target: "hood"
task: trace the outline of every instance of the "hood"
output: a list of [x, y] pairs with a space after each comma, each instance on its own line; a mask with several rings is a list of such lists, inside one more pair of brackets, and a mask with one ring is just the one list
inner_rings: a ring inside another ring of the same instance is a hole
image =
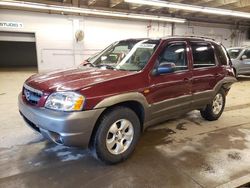
[[79, 68], [75, 69], [71, 69], [62, 71], [58, 71], [41, 74], [37, 74], [30, 77], [26, 82], [27, 85], [44, 92], [65, 91], [73, 91], [88, 87], [95, 84], [122, 77], [127, 75], [134, 74], [135, 74], [135, 72], [123, 71], [114, 70], [106, 69], [106, 70], [95, 68]]

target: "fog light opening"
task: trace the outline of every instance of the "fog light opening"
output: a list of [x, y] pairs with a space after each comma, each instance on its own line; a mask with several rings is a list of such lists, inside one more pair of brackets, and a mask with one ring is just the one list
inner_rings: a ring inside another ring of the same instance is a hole
[[60, 145], [63, 145], [63, 139], [61, 135], [57, 133], [53, 132], [50, 132], [50, 136], [52, 140], [56, 143]]

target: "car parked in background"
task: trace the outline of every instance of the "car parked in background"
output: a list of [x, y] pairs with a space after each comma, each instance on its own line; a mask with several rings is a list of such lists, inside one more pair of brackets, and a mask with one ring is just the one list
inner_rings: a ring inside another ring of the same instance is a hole
[[131, 39], [119, 41], [114, 43], [79, 67], [74, 69], [34, 75], [25, 81], [22, 91], [19, 96], [19, 110], [27, 124], [47, 138], [58, 144], [69, 146], [91, 147], [95, 156], [102, 161], [111, 164], [117, 163], [127, 159], [134, 149], [142, 132], [149, 126], [174, 118], [193, 110], [199, 110], [203, 118], [210, 121], [217, 120], [221, 115], [225, 106], [226, 96], [235, 79], [230, 59], [224, 47], [220, 44], [210, 39], [191, 37], [169, 37], [160, 39]]
[[232, 62], [234, 71], [236, 77], [238, 77], [238, 75], [250, 75], [250, 47], [234, 47], [227, 49], [227, 50]]

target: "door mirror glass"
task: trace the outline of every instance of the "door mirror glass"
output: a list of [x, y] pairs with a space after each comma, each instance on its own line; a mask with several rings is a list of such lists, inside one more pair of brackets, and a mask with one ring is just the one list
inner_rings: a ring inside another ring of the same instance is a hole
[[247, 59], [247, 56], [246, 55], [242, 55], [241, 59], [243, 60]]
[[154, 72], [154, 75], [159, 75], [163, 74], [172, 73], [175, 71], [175, 65], [174, 63], [166, 62], [162, 62], [157, 68]]

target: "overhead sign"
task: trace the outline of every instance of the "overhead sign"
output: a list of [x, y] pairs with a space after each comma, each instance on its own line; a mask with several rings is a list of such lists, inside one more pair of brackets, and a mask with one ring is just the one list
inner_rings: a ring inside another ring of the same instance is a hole
[[4, 21], [0, 21], [0, 28], [23, 28], [23, 23], [17, 22], [12, 22]]

